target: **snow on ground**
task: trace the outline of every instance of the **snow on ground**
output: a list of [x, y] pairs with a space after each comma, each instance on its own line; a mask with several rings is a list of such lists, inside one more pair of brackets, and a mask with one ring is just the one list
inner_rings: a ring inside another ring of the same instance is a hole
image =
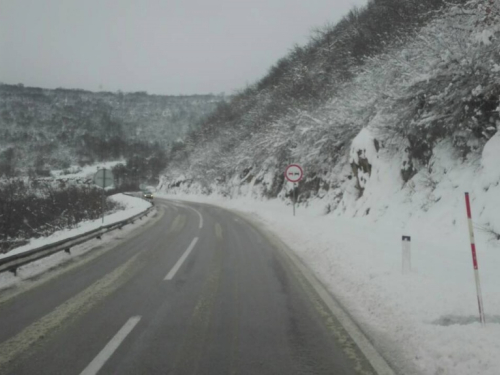
[[50, 173], [56, 178], [70, 179], [85, 178], [92, 178], [98, 169], [106, 168], [107, 169], [111, 169], [115, 166], [120, 163], [125, 164], [125, 160], [120, 160], [118, 161], [113, 161], [103, 162], [92, 165], [87, 165], [82, 167], [78, 166], [72, 166], [69, 168], [62, 170], [55, 170]]
[[30, 243], [15, 249], [5, 254], [0, 254], [0, 259], [16, 254], [17, 254], [52, 243], [85, 233], [102, 226], [118, 222], [126, 219], [144, 211], [150, 207], [151, 203], [139, 198], [121, 194], [118, 194], [108, 197], [121, 204], [126, 209], [104, 216], [104, 224], [101, 218], [97, 220], [80, 222], [76, 228], [69, 229], [58, 231], [47, 237], [35, 238], [31, 239]]
[[[323, 216], [324, 201], [312, 201], [307, 208], [299, 205], [296, 218], [292, 216], [292, 206], [280, 200], [261, 200], [242, 197], [236, 199], [179, 194], [164, 197], [212, 203], [251, 214], [281, 237], [319, 277], [400, 374], [496, 375], [500, 374], [500, 242], [487, 229], [500, 232], [500, 176], [498, 165], [500, 135], [495, 135], [486, 146], [480, 161], [461, 163], [445, 142], [435, 149], [432, 174], [423, 171], [415, 176], [412, 184], [402, 185], [399, 179], [399, 162], [381, 156], [374, 165], [361, 198], [346, 191], [342, 204], [331, 215]], [[466, 190], [471, 194], [480, 276], [487, 324], [482, 328], [478, 320], [478, 311], [464, 198]], [[412, 271], [407, 275], [402, 272], [402, 234], [411, 236]]]
[[[62, 263], [80, 256], [90, 251], [96, 247], [96, 241], [101, 246], [109, 244], [120, 239], [128, 232], [131, 232], [148, 221], [135, 221], [135, 223], [127, 225], [120, 231], [112, 231], [103, 235], [101, 240], [92, 240], [83, 243], [72, 248], [70, 255], [62, 251], [50, 256], [28, 264], [19, 268], [16, 276], [9, 272], [0, 273], [0, 290], [7, 288], [20, 283], [25, 280], [32, 278]], [[125, 210], [106, 216], [104, 225], [123, 220], [144, 211], [152, 205], [141, 199], [121, 194], [118, 194], [111, 197], [125, 206]], [[83, 233], [101, 226], [101, 220], [98, 220], [90, 222], [82, 223], [81, 227], [71, 230], [56, 232], [51, 236], [40, 240], [40, 244], [46, 244]], [[34, 246], [32, 241], [24, 251], [41, 245]]]
[[[298, 208], [296, 217], [292, 217], [292, 208], [279, 201], [260, 202], [249, 199], [225, 200], [221, 198], [181, 195], [156, 195], [161, 197], [211, 203], [252, 214], [284, 240], [316, 274], [374, 342], [387, 359], [406, 374], [452, 374], [456, 375], [497, 374], [500, 367], [500, 296], [498, 292], [499, 281], [500, 249], [478, 233], [479, 263], [487, 321], [486, 329], [478, 324], [478, 312], [466, 220], [461, 220], [457, 234], [442, 233], [438, 226], [433, 232], [421, 231], [416, 227], [409, 233], [388, 222], [376, 223], [364, 218], [336, 218]], [[412, 234], [412, 273], [402, 274], [402, 247], [401, 238], [403, 234]]]

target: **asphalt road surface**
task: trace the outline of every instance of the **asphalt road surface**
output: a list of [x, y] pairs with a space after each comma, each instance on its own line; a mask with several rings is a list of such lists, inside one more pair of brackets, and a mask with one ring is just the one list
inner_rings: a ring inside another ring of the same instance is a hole
[[247, 219], [235, 213], [212, 206], [156, 199], [157, 212], [147, 223], [109, 244], [99, 246], [85, 255], [52, 270], [20, 287], [0, 292], [0, 374], [27, 374], [121, 374], [259, 374], [376, 374], [372, 367], [291, 260], [266, 233]]

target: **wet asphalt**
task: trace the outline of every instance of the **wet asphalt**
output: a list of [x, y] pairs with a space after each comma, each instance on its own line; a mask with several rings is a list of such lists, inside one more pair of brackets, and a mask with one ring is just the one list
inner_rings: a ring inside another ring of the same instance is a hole
[[284, 374], [376, 374], [369, 363], [290, 260], [264, 233], [243, 217], [233, 212], [209, 205], [156, 199], [156, 214], [143, 226], [101, 246], [97, 239], [95, 249], [13, 289], [0, 291], [0, 374], [132, 374], [214, 374]]

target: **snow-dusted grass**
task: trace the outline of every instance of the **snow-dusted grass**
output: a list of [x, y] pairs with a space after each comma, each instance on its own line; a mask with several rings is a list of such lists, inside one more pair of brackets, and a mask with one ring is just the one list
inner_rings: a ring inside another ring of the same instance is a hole
[[[409, 374], [492, 375], [500, 373], [500, 294], [497, 289], [500, 284], [500, 245], [489, 233], [475, 229], [487, 324], [483, 329], [478, 321], [478, 311], [463, 193], [467, 190], [471, 191], [474, 219], [482, 223], [486, 215], [491, 222], [499, 223], [497, 204], [482, 187], [487, 181], [492, 194], [500, 195], [491, 179], [494, 171], [487, 170], [496, 154], [491, 146], [486, 148], [481, 171], [472, 165], [463, 165], [450, 157], [448, 148], [443, 145], [436, 157], [436, 162], [435, 183], [425, 189], [425, 181], [412, 190], [395, 183], [396, 173], [392, 173], [391, 164], [375, 163], [372, 175], [367, 182], [364, 197], [358, 200], [346, 198], [344, 211], [333, 215], [323, 216], [324, 204], [319, 200], [311, 202], [308, 208], [298, 207], [296, 218], [292, 216], [292, 207], [279, 200], [266, 201], [240, 197], [232, 200], [212, 196], [174, 195], [163, 197], [212, 203], [253, 215], [282, 238], [322, 280], [399, 373]], [[402, 274], [402, 235], [412, 235], [412, 271], [408, 274]], [[358, 212], [372, 206], [372, 211], [367, 217], [351, 217]]]
[[150, 207], [151, 203], [139, 198], [129, 196], [122, 194], [117, 194], [108, 198], [117, 202], [126, 209], [104, 216], [104, 224], [101, 218], [96, 220], [80, 222], [76, 228], [58, 231], [49, 236], [45, 237], [31, 239], [29, 243], [23, 246], [21, 246], [5, 254], [0, 254], [0, 259], [17, 254], [52, 243], [79, 235], [105, 225], [115, 223], [127, 219], [144, 211]]

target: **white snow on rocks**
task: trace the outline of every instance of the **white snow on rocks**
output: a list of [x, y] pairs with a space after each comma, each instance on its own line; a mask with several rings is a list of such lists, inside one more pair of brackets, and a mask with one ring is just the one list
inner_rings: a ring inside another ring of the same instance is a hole
[[[292, 216], [292, 209], [289, 201], [251, 199], [251, 195], [230, 199], [215, 196], [189, 195], [172, 195], [177, 199], [204, 201], [245, 212], [257, 218], [281, 237], [320, 278], [394, 367], [397, 373], [414, 374], [471, 375], [498, 375], [500, 367], [500, 257], [500, 243], [493, 232], [500, 233], [500, 135], [496, 135], [487, 143], [480, 160], [462, 160], [446, 140], [436, 146], [429, 168], [422, 169], [405, 185], [400, 178], [400, 158], [394, 158], [383, 150], [375, 151], [370, 133], [364, 130], [356, 139], [353, 150], [362, 150], [361, 155], [374, 164], [361, 197], [349, 192], [355, 182], [346, 180], [341, 204], [329, 215], [324, 215], [320, 198], [298, 206], [296, 218]], [[464, 197], [465, 191], [470, 193], [485, 311], [487, 324], [482, 328], [479, 321]], [[411, 236], [412, 270], [410, 274], [402, 274], [402, 235]], [[353, 162], [359, 153], [355, 152], [349, 155]]]

